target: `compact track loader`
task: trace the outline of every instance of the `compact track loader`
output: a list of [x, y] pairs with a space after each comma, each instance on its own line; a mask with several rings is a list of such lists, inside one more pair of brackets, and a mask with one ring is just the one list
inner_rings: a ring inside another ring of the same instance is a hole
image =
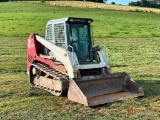
[[92, 33], [92, 29], [91, 24], [93, 21], [92, 19], [82, 18], [73, 18], [68, 18], [56, 19], [48, 21], [46, 28], [46, 32], [45, 39], [38, 34], [30, 34], [27, 41], [27, 72], [30, 78], [30, 82], [31, 86], [44, 89], [45, 90], [56, 96], [68, 95], [68, 99], [85, 105], [86, 106], [93, 106], [103, 104], [120, 100], [131, 97], [138, 97], [144, 95], [143, 89], [136, 84], [130, 77], [127, 73], [123, 72], [115, 73], [110, 73], [110, 68], [107, 56], [97, 47], [93, 47]]

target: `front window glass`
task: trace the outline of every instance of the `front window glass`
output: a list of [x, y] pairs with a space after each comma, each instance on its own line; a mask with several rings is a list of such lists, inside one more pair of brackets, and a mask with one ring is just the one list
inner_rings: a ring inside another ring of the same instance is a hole
[[79, 62], [85, 62], [90, 61], [89, 55], [90, 57], [89, 49], [90, 45], [89, 34], [89, 30], [88, 25], [80, 24], [71, 24], [70, 29], [70, 43], [72, 47], [73, 45], [74, 51], [76, 54], [78, 58]]

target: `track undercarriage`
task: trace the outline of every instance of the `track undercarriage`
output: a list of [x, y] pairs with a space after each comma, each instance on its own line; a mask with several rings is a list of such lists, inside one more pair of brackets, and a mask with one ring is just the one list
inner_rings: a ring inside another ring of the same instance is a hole
[[32, 64], [32, 67], [30, 77], [30, 83], [32, 87], [42, 88], [43, 89], [47, 91], [56, 96], [59, 96], [66, 95], [68, 90], [69, 83], [68, 76], [64, 73], [61, 72], [46, 65], [41, 63], [34, 63], [36, 64]]

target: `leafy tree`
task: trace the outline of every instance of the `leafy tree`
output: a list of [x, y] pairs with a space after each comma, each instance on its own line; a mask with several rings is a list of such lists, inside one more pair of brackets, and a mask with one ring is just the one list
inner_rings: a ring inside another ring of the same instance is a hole
[[139, 1], [137, 1], [137, 6], [141, 6], [141, 2]]
[[141, 1], [134, 2], [130, 2], [129, 5], [132, 6], [138, 6], [147, 7], [151, 7], [155, 8], [160, 7], [160, 0], [139, 0]]
[[138, 6], [137, 3], [138, 2], [130, 2], [129, 5], [132, 6]]
[[9, 2], [9, 0], [0, 0], [0, 2]]
[[111, 4], [117, 4], [115, 2], [111, 2]]
[[142, 0], [142, 6], [145, 7], [149, 7], [150, 6], [150, 2], [146, 0]]

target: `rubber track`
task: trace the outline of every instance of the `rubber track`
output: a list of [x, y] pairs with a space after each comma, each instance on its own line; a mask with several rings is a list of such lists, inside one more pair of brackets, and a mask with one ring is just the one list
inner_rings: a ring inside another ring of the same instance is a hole
[[35, 63], [31, 65], [33, 65], [33, 66], [41, 71], [42, 71], [47, 74], [45, 75], [47, 76], [51, 76], [55, 79], [61, 81], [62, 85], [62, 90], [61, 92], [48, 89], [47, 87], [47, 89], [44, 87], [38, 86], [36, 85], [33, 87], [42, 88], [47, 91], [54, 95], [58, 96], [62, 96], [67, 94], [69, 85], [69, 78], [67, 74], [62, 72], [47, 65], [40, 63]]

